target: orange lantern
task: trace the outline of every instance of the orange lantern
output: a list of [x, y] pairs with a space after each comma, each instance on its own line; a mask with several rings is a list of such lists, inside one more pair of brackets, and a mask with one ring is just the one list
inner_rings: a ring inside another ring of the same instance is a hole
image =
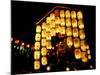
[[40, 68], [40, 61], [36, 60], [38, 61], [34, 61], [34, 68], [35, 70], [39, 70]]
[[75, 38], [74, 41], [74, 46], [75, 48], [79, 48], [80, 44], [80, 40], [77, 38]]
[[36, 33], [35, 39], [36, 41], [40, 41], [40, 39], [41, 37], [39, 33]]
[[76, 59], [80, 59], [81, 57], [81, 50], [79, 49], [75, 49], [74, 54]]
[[66, 27], [70, 27], [71, 26], [71, 22], [70, 18], [67, 18], [66, 21]]
[[65, 11], [66, 18], [70, 18], [70, 11], [68, 10]]
[[84, 30], [80, 30], [79, 33], [80, 39], [85, 39], [85, 35]]
[[72, 36], [72, 28], [70, 27], [68, 28], [66, 28], [66, 35], [68, 36]]
[[72, 38], [73, 37], [67, 37], [67, 43], [68, 47], [71, 47], [73, 43]]
[[78, 20], [78, 25], [79, 29], [83, 29], [84, 28], [84, 24], [82, 20], [80, 20], [82, 19]]
[[60, 17], [63, 18], [65, 17], [64, 10], [60, 10]]
[[41, 52], [42, 56], [46, 56], [47, 52], [47, 49], [44, 47], [42, 47]]
[[83, 19], [83, 16], [82, 11], [78, 11], [77, 14], [77, 18], [79, 19]]
[[47, 65], [47, 57], [42, 57], [41, 60], [42, 65]]
[[77, 28], [73, 28], [73, 35], [74, 37], [78, 37], [78, 29]]
[[71, 11], [71, 17], [72, 19], [76, 18], [76, 11]]
[[72, 19], [72, 26], [73, 28], [77, 27], [77, 20], [76, 19]]
[[42, 46], [46, 46], [46, 39], [42, 39], [41, 44]]
[[39, 50], [40, 48], [40, 42], [35, 42], [35, 50]]
[[34, 51], [34, 57], [35, 61], [36, 59], [40, 59], [40, 51]]

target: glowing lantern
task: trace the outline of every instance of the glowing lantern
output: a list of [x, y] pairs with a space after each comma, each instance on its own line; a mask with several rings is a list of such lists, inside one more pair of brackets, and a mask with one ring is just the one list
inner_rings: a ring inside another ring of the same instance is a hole
[[34, 61], [34, 68], [35, 70], [39, 70], [40, 68], [40, 61]]
[[59, 17], [55, 17], [55, 24], [60, 24], [60, 18]]
[[89, 45], [88, 46], [87, 44], [86, 49], [89, 49]]
[[70, 11], [68, 10], [67, 9], [65, 13], [66, 17], [66, 18], [70, 18]]
[[87, 58], [87, 53], [85, 51], [81, 53], [82, 58]]
[[61, 34], [65, 34], [65, 27], [60, 27], [60, 32]]
[[81, 57], [81, 50], [79, 49], [75, 49], [74, 54], [76, 59], [80, 59]]
[[42, 30], [42, 37], [46, 37], [46, 30]]
[[41, 26], [37, 25], [36, 30], [36, 32], [41, 32]]
[[83, 16], [82, 11], [78, 11], [77, 14], [77, 18], [79, 19], [83, 19]]
[[42, 29], [46, 29], [46, 23], [44, 21], [42, 24]]
[[62, 19], [65, 15], [64, 14], [64, 10], [60, 10], [60, 16]]
[[50, 34], [51, 36], [55, 36], [56, 34], [55, 29], [51, 29], [51, 33]]
[[82, 40], [81, 43], [81, 47], [82, 51], [86, 51], [86, 47], [85, 40]]
[[78, 25], [79, 29], [83, 29], [84, 28], [84, 24], [82, 20], [80, 20], [82, 19], [78, 20]]
[[46, 46], [46, 39], [42, 39], [42, 43], [41, 41], [42, 45], [42, 46]]
[[46, 31], [49, 32], [50, 32], [50, 27], [49, 23], [46, 27]]
[[50, 28], [55, 28], [55, 21], [52, 20], [50, 26]]
[[54, 20], [55, 19], [55, 15], [56, 14], [52, 13], [50, 15], [51, 20]]
[[26, 47], [29, 48], [30, 46], [31, 45], [27, 44]]
[[47, 65], [47, 57], [42, 57], [41, 59], [42, 65]]
[[90, 50], [87, 50], [87, 54], [90, 54]]
[[65, 19], [63, 18], [60, 19], [60, 24], [61, 26], [65, 26]]
[[91, 59], [91, 55], [88, 55], [88, 59], [90, 60]]
[[74, 46], [75, 48], [79, 48], [80, 44], [80, 40], [77, 38], [75, 38], [74, 41]]
[[67, 37], [67, 43], [68, 47], [71, 47], [73, 43], [72, 41], [72, 37]]
[[41, 38], [39, 33], [37, 33], [35, 39], [36, 41], [40, 41], [40, 37]]
[[81, 30], [79, 31], [80, 39], [85, 39], [85, 34], [83, 30]]
[[15, 43], [18, 44], [19, 42], [19, 40], [15, 40]]
[[77, 28], [73, 28], [73, 35], [74, 37], [78, 37], [78, 29]]
[[82, 62], [86, 63], [88, 60], [88, 58], [82, 58]]
[[71, 16], [72, 20], [74, 18], [76, 18], [76, 11], [71, 11]]
[[23, 41], [21, 45], [24, 46], [24, 42]]
[[40, 42], [35, 42], [35, 50], [39, 50], [40, 48]]
[[72, 28], [70, 27], [68, 28], [66, 28], [66, 35], [68, 36], [72, 36]]
[[60, 26], [58, 25], [56, 25], [56, 33], [59, 33], [60, 31]]
[[76, 19], [72, 19], [72, 26], [73, 28], [77, 27], [77, 20]]
[[71, 26], [71, 22], [70, 18], [67, 18], [66, 21], [66, 27], [70, 27]]
[[34, 59], [40, 59], [40, 51], [34, 51]]
[[47, 41], [48, 40], [51, 40], [51, 36], [49, 31], [46, 36]]
[[47, 49], [51, 49], [52, 48], [51, 41], [47, 41]]
[[46, 18], [46, 22], [47, 24], [51, 23], [51, 18], [49, 17]]
[[42, 47], [41, 52], [42, 56], [45, 56], [47, 53], [47, 49], [44, 47]]

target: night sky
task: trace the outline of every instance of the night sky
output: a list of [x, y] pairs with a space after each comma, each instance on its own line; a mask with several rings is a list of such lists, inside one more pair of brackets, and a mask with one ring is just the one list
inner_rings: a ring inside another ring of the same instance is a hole
[[[96, 38], [95, 40], [96, 34], [95, 34], [96, 32], [95, 27], [96, 29], [95, 18], [95, 7], [93, 6], [84, 6], [80, 5], [76, 6], [78, 5], [61, 4], [44, 3], [31, 2], [17, 1], [11, 1], [11, 33], [13, 34], [10, 36], [16, 39], [19, 39], [27, 43], [33, 43], [35, 35], [35, 30], [36, 26], [35, 23], [39, 21], [44, 15], [50, 11], [53, 7], [58, 6], [63, 6], [68, 7], [74, 9], [81, 9], [83, 12], [84, 16], [85, 28], [86, 40], [89, 45], [90, 45], [90, 49], [92, 50], [92, 55], [95, 55], [95, 50], [96, 50], [95, 46]], [[94, 58], [95, 60], [95, 57]]]

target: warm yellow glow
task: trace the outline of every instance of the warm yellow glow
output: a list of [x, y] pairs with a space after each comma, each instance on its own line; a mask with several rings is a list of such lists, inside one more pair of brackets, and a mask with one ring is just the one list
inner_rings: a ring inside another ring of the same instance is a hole
[[37, 25], [36, 30], [36, 32], [41, 32], [41, 26]]
[[34, 68], [35, 70], [39, 70], [40, 68], [40, 61], [34, 61]]
[[47, 57], [42, 57], [41, 60], [42, 65], [47, 65]]
[[40, 51], [34, 51], [34, 59], [40, 59]]
[[65, 10], [60, 10], [60, 17], [63, 18], [65, 16], [64, 11]]
[[42, 56], [45, 56], [47, 53], [47, 49], [44, 47], [42, 47], [41, 52]]
[[66, 28], [66, 35], [68, 36], [72, 36], [72, 28], [70, 27], [68, 28]]
[[65, 26], [65, 19], [63, 18], [60, 19], [60, 24], [61, 26]]
[[46, 70], [49, 71], [51, 70], [51, 67], [49, 66], [47, 66]]
[[40, 42], [35, 42], [35, 50], [39, 50], [40, 48]]
[[15, 44], [18, 44], [19, 42], [19, 40], [15, 40]]
[[86, 49], [89, 49], [89, 45], [88, 46], [87, 44]]
[[24, 42], [23, 41], [21, 45], [24, 46]]
[[81, 57], [81, 50], [79, 49], [75, 49], [74, 54], [76, 59], [80, 59]]
[[46, 23], [44, 21], [42, 24], [42, 29], [46, 29]]
[[47, 49], [51, 49], [52, 48], [51, 41], [47, 41]]
[[55, 29], [51, 29], [51, 33], [50, 34], [51, 36], [55, 36], [56, 34], [56, 33]]
[[82, 11], [78, 11], [77, 14], [77, 18], [79, 19], [83, 19], [83, 16]]
[[72, 26], [73, 28], [77, 27], [77, 20], [76, 19], [72, 19]]
[[78, 25], [79, 29], [83, 29], [84, 27], [84, 25], [83, 20], [79, 19], [81, 20], [78, 20]]
[[71, 16], [72, 20], [74, 18], [76, 18], [76, 11], [71, 11]]
[[81, 52], [82, 59], [83, 58], [87, 58], [87, 54], [84, 50], [84, 52]]
[[46, 39], [42, 39], [41, 41], [42, 45], [41, 43], [42, 46], [46, 46]]
[[60, 26], [58, 25], [56, 25], [56, 33], [60, 33]]
[[46, 32], [50, 32], [50, 26], [49, 23], [46, 27]]
[[60, 27], [60, 32], [61, 34], [65, 34], [65, 27]]
[[60, 18], [59, 17], [55, 17], [55, 24], [60, 24]]
[[74, 38], [74, 46], [75, 48], [79, 48], [80, 44], [80, 40], [78, 38]]
[[42, 37], [46, 37], [46, 30], [42, 30]]
[[54, 20], [55, 19], [55, 15], [56, 14], [52, 13], [50, 15], [51, 20]]
[[66, 26], [69, 27], [71, 26], [71, 22], [70, 18], [67, 18], [66, 21]]
[[65, 13], [66, 17], [66, 18], [70, 18], [70, 11], [68, 10], [67, 9]]
[[46, 18], [46, 22], [47, 24], [51, 23], [51, 18], [49, 17]]
[[73, 35], [74, 37], [78, 37], [78, 29], [77, 28], [73, 28]]
[[82, 62], [86, 63], [87, 61], [88, 63], [88, 58], [82, 58]]
[[39, 33], [36, 33], [35, 39], [36, 41], [40, 41], [40, 37], [41, 38]]
[[81, 49], [82, 51], [86, 51], [86, 44], [84, 40], [82, 41], [81, 42]]
[[88, 55], [88, 59], [91, 60], [91, 55]]
[[67, 43], [68, 47], [71, 47], [73, 43], [72, 41], [72, 37], [67, 37]]
[[79, 33], [80, 39], [85, 39], [85, 35], [84, 30], [80, 30]]
[[52, 20], [50, 26], [50, 28], [55, 28], [55, 22], [56, 21]]
[[47, 41], [48, 40], [51, 40], [51, 36], [49, 31], [46, 36]]
[[29, 48], [30, 46], [31, 45], [27, 44], [26, 47]]
[[87, 54], [90, 54], [90, 50], [87, 50]]

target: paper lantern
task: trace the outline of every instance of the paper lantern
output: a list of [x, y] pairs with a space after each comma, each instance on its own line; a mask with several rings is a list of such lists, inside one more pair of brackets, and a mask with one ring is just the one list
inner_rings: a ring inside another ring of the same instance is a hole
[[39, 33], [36, 33], [35, 39], [36, 41], [40, 41], [40, 39], [41, 37]]
[[34, 51], [34, 57], [35, 61], [36, 59], [40, 59], [40, 51]]
[[88, 58], [82, 58], [82, 60], [81, 58], [82, 62], [86, 63], [87, 61], [88, 63]]
[[52, 13], [50, 15], [51, 20], [54, 20], [55, 19], [55, 15], [56, 14]]
[[70, 27], [68, 28], [66, 28], [66, 35], [68, 36], [72, 36], [72, 28]]
[[80, 58], [87, 58], [87, 54], [84, 50], [84, 52], [81, 52], [81, 56], [83, 57]]
[[65, 34], [65, 27], [60, 27], [60, 32], [61, 34]]
[[79, 33], [80, 39], [85, 39], [85, 35], [84, 30], [80, 30]]
[[53, 36], [57, 35], [56, 34], [55, 28], [54, 30], [52, 27], [50, 35]]
[[61, 18], [65, 17], [64, 10], [60, 10], [60, 16]]
[[83, 16], [82, 11], [78, 11], [77, 14], [77, 18], [79, 19], [83, 19]]
[[46, 29], [46, 23], [44, 21], [42, 24], [42, 29]]
[[55, 21], [53, 19], [50, 24], [50, 28], [55, 28]]
[[74, 38], [74, 46], [75, 48], [79, 48], [80, 46], [80, 42], [79, 38]]
[[70, 27], [71, 26], [71, 22], [70, 18], [67, 18], [66, 21], [66, 27]]
[[47, 65], [47, 57], [42, 57], [41, 60], [42, 65]]
[[78, 29], [77, 28], [73, 28], [73, 37], [78, 37]]
[[51, 40], [51, 36], [49, 31], [47, 34], [46, 32], [46, 38], [47, 40]]
[[35, 42], [35, 50], [39, 50], [40, 48], [40, 42]]
[[65, 26], [65, 19], [63, 18], [60, 19], [60, 24], [61, 26]]
[[42, 56], [46, 56], [47, 52], [47, 49], [44, 47], [42, 47], [41, 52]]
[[41, 42], [41, 44], [42, 46], [46, 46], [46, 39], [42, 39]]
[[90, 54], [90, 50], [87, 50], [87, 54]]
[[46, 22], [47, 24], [51, 23], [51, 18], [49, 17], [46, 18]]
[[75, 49], [74, 54], [76, 59], [80, 59], [81, 57], [81, 50], [79, 49]]
[[34, 61], [34, 68], [35, 70], [39, 70], [40, 68], [40, 61]]
[[66, 18], [70, 18], [70, 11], [68, 10], [65, 11]]
[[71, 11], [71, 17], [72, 19], [76, 18], [76, 11]]
[[59, 17], [55, 17], [55, 24], [60, 24], [60, 18]]
[[88, 59], [91, 60], [91, 55], [88, 55]]
[[73, 43], [72, 38], [73, 37], [67, 37], [67, 44], [69, 48], [71, 47]]
[[79, 29], [83, 29], [84, 28], [84, 24], [82, 19], [78, 20], [78, 25]]
[[77, 27], [77, 20], [76, 19], [72, 19], [72, 26], [73, 28]]
[[59, 25], [56, 25], [56, 29], [55, 27], [56, 33], [60, 33], [60, 29], [61, 29]]
[[52, 48], [51, 41], [47, 41], [47, 49], [51, 49]]
[[37, 25], [36, 28], [36, 32], [41, 32], [41, 26]]
[[46, 37], [46, 30], [42, 30], [42, 37]]
[[46, 32], [50, 32], [50, 28], [51, 30], [49, 23], [46, 27]]

